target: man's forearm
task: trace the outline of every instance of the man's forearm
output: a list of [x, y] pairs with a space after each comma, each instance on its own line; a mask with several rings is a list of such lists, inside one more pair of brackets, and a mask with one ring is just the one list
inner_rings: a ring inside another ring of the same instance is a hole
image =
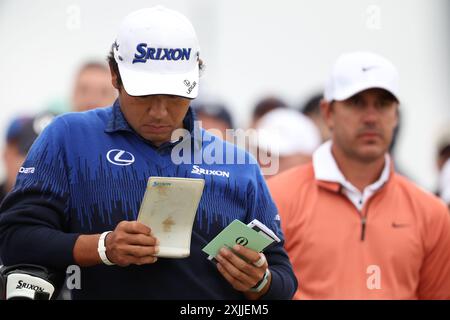
[[102, 263], [102, 261], [97, 250], [98, 248], [98, 242], [101, 234], [96, 234], [94, 235], [80, 235], [77, 240], [74, 247], [73, 252], [74, 259], [77, 265], [84, 267], [94, 266]]
[[58, 230], [51, 229], [44, 227], [30, 226], [25, 225], [18, 227], [0, 228], [0, 249], [2, 261], [5, 265], [21, 264], [23, 263], [40, 265], [51, 268], [58, 269], [64, 268], [75, 263], [73, 253], [73, 249], [76, 241], [79, 235], [74, 233], [65, 233]]

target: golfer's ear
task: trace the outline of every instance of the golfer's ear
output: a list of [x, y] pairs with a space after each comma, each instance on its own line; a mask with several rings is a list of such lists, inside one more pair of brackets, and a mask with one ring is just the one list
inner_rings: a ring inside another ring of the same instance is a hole
[[120, 89], [120, 87], [118, 81], [118, 76], [114, 70], [111, 66], [110, 64], [110, 66], [111, 82], [113, 87], [118, 90]]
[[333, 102], [329, 102], [324, 99], [323, 98], [320, 102], [320, 106], [321, 114], [327, 126], [331, 131], [333, 127], [333, 120], [332, 116], [333, 108]]

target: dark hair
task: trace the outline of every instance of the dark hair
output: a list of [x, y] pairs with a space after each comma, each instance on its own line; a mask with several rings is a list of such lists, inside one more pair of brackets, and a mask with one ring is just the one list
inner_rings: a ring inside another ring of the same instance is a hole
[[439, 157], [444, 157], [442, 158], [449, 159], [450, 157], [450, 144], [448, 145], [447, 145], [443, 147], [439, 150], [438, 149], [438, 153]]
[[323, 97], [322, 93], [317, 93], [309, 98], [309, 99], [304, 105], [300, 107], [300, 111], [304, 114], [308, 116], [310, 116], [316, 114], [320, 114], [320, 102], [323, 98]]
[[253, 111], [253, 120], [255, 121], [259, 119], [266, 114], [271, 111], [278, 108], [285, 108], [288, 106], [287, 105], [284, 101], [277, 97], [271, 96], [269, 96], [259, 101], [256, 105]]
[[229, 129], [233, 129], [234, 125], [233, 120], [231, 114], [228, 109], [224, 104], [211, 102], [202, 102], [201, 99], [198, 103], [194, 101], [191, 105], [195, 113], [200, 116], [204, 115], [212, 117], [225, 123]]
[[117, 77], [117, 85], [119, 88], [119, 90], [122, 86], [122, 81], [118, 67], [118, 65], [114, 57], [114, 48], [116, 45], [116, 43], [114, 43], [111, 47], [109, 54], [108, 53], [107, 59], [109, 66], [112, 71]]

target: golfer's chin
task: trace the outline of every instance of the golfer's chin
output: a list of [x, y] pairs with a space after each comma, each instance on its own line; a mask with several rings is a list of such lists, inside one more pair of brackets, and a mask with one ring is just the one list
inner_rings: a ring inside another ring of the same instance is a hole
[[170, 141], [171, 134], [173, 129], [171, 126], [158, 126], [142, 125], [139, 129], [139, 134], [145, 139], [157, 145]]
[[383, 157], [387, 151], [387, 147], [379, 143], [366, 143], [358, 145], [356, 152], [359, 158], [365, 161], [371, 162], [379, 159]]
[[140, 134], [144, 139], [153, 143], [154, 145], [159, 146], [164, 143], [170, 141], [170, 134], [164, 133], [156, 133], [140, 132]]

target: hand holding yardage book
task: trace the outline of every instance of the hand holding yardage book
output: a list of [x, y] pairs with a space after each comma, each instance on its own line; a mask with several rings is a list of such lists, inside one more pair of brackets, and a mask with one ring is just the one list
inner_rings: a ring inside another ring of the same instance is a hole
[[204, 186], [204, 179], [179, 178], [161, 177], [150, 177], [148, 181], [147, 188], [140, 209], [137, 221], [149, 226], [156, 238], [160, 241], [158, 257], [173, 258], [182, 258], [190, 256], [190, 246], [193, 223]]
[[247, 225], [238, 220], [235, 220], [224, 229], [210, 242], [202, 249], [205, 252], [209, 255], [208, 259], [213, 260], [223, 246], [224, 247], [232, 248], [234, 245], [239, 244], [255, 251], [261, 252], [268, 246], [274, 242], [280, 242], [281, 240], [265, 225], [256, 219], [255, 219]]

